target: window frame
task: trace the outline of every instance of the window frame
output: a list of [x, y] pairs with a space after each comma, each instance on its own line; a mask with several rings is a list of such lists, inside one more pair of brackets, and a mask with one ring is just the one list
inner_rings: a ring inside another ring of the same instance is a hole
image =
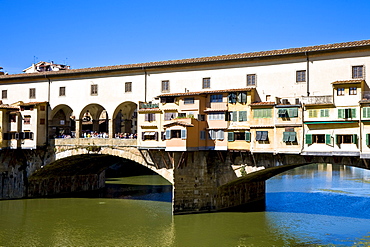
[[36, 97], [36, 88], [29, 88], [29, 98], [31, 99], [35, 99]]
[[357, 95], [357, 87], [350, 87], [349, 90], [349, 95]]
[[306, 70], [297, 70], [296, 73], [296, 82], [298, 83], [302, 82], [306, 82]]
[[59, 87], [59, 96], [66, 96], [66, 88], [64, 85], [63, 87]]
[[256, 86], [256, 74], [247, 74], [247, 86]]
[[352, 66], [352, 79], [363, 79], [364, 77], [364, 66], [362, 65], [354, 65], [356, 66]]
[[161, 83], [161, 92], [169, 92], [170, 90], [170, 81], [168, 80], [162, 80]]
[[202, 89], [207, 89], [211, 88], [210, 82], [211, 84], [211, 78], [209, 77], [204, 77], [206, 78], [202, 78]]
[[8, 97], [7, 91], [9, 90], [2, 90], [2, 99], [7, 99]]
[[337, 88], [337, 96], [344, 96], [345, 94], [345, 88]]
[[133, 92], [132, 91], [132, 82], [125, 82], [125, 93]]
[[90, 90], [91, 88], [90, 93], [90, 95], [93, 96], [97, 96], [98, 94], [98, 84], [92, 84]]
[[195, 101], [194, 97], [187, 97], [183, 99], [183, 104], [185, 105], [194, 104], [195, 102]]

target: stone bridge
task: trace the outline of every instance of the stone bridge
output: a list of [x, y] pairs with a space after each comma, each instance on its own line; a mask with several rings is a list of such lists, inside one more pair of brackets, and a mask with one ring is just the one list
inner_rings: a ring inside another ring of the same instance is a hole
[[0, 155], [3, 165], [1, 169], [0, 181], [1, 185], [0, 198], [5, 199], [27, 197], [27, 178], [36, 170], [57, 160], [72, 156], [77, 156], [83, 154], [107, 154], [136, 162], [154, 171], [173, 184], [173, 213], [177, 214], [229, 210], [247, 211], [254, 210], [263, 210], [265, 203], [265, 181], [270, 178], [284, 171], [300, 166], [312, 163], [324, 163], [339, 164], [369, 169], [367, 161], [358, 157], [328, 156], [305, 156], [297, 154], [278, 154], [223, 151], [165, 152], [164, 150], [153, 150], [137, 149], [136, 139], [100, 138], [68, 138], [64, 139], [55, 139], [50, 143], [52, 148], [43, 150], [39, 149], [31, 150], [1, 150]]

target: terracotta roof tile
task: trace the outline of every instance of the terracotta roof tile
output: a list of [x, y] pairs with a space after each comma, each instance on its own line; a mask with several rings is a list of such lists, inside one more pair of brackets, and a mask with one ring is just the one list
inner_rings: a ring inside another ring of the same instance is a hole
[[308, 52], [314, 52], [334, 50], [361, 47], [370, 46], [370, 40], [363, 40], [359, 41], [346, 42], [322, 45], [310, 46], [298, 48], [291, 48], [275, 50], [254, 52], [236, 54], [224, 55], [205, 57], [185, 59], [151, 62], [132, 64], [108, 66], [87, 68], [56, 71], [29, 73], [9, 75], [1, 75], [0, 80], [12, 78], [33, 77], [74, 74], [79, 73], [100, 72], [133, 69], [139, 69], [172, 65], [184, 65], [198, 63], [202, 63], [222, 61], [245, 59], [273, 56], [290, 55]]
[[251, 87], [249, 88], [232, 89], [216, 90], [210, 90], [194, 92], [176, 93], [172, 93], [162, 94], [157, 97], [177, 96], [187, 96], [200, 95], [207, 94], [222, 93], [237, 92], [241, 92], [250, 91], [254, 88]]
[[194, 125], [183, 121], [173, 121], [173, 122], [166, 124], [162, 125], [165, 127], [168, 127], [176, 125], [179, 125], [185, 127], [194, 127]]
[[344, 80], [342, 81], [338, 81], [332, 82], [333, 85], [344, 84], [353, 84], [366, 82], [363, 80]]
[[273, 102], [255, 102], [250, 104], [252, 106], [266, 105], [267, 106], [273, 106], [277, 103]]

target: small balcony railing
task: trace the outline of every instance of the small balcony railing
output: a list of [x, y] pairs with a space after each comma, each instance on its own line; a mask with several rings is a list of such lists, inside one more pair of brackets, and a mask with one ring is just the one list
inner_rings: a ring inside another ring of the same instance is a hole
[[157, 103], [140, 103], [139, 105], [139, 109], [152, 109], [159, 108], [159, 104]]
[[301, 101], [302, 103], [307, 105], [308, 104], [333, 104], [333, 96], [331, 95], [325, 95], [323, 96], [304, 96]]

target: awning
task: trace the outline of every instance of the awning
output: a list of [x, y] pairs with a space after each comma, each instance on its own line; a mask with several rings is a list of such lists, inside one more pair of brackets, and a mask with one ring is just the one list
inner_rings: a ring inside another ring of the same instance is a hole
[[156, 132], [144, 132], [144, 136], [154, 136]]

